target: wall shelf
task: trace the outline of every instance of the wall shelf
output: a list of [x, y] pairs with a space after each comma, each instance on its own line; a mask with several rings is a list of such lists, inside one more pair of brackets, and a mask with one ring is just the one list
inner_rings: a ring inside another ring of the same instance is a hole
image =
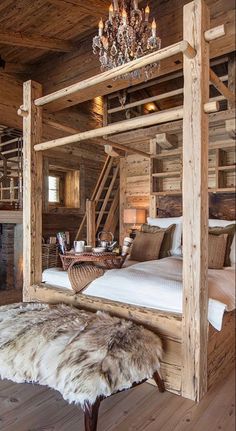
[[[156, 144], [152, 144], [151, 169], [151, 194], [154, 196], [177, 196], [182, 194], [182, 147], [168, 150], [163, 150]], [[209, 160], [208, 175], [209, 193], [234, 193], [236, 190], [236, 167], [234, 141], [227, 139], [222, 141], [209, 145]], [[220, 144], [222, 148], [218, 148]]]

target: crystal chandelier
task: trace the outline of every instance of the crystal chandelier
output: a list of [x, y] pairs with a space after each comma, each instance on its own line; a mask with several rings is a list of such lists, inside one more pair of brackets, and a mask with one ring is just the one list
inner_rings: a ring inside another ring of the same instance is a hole
[[[144, 11], [138, 8], [138, 0], [113, 0], [109, 8], [109, 17], [105, 22], [101, 19], [99, 23], [98, 34], [93, 39], [93, 50], [94, 54], [98, 53], [102, 71], [109, 70], [113, 68], [127, 63], [154, 51], [159, 50], [161, 46], [161, 41], [157, 34], [157, 28], [155, 19], [149, 24], [150, 7], [147, 5]], [[138, 79], [144, 71], [146, 80], [150, 77], [153, 71], [160, 65], [156, 63], [135, 71], [129, 74], [123, 75], [123, 78], [130, 76]]]

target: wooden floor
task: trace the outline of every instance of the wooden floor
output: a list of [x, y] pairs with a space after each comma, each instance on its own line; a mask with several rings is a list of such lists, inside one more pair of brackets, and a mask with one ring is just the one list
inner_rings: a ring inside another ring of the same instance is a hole
[[[100, 411], [98, 431], [230, 431], [235, 431], [235, 384], [234, 373], [231, 373], [223, 382], [208, 393], [198, 406], [188, 400], [168, 393], [160, 394], [155, 387], [148, 384], [144, 384], [132, 390], [117, 395], [103, 401]], [[16, 384], [5, 380], [0, 382], [0, 431], [83, 431], [83, 417], [80, 408], [68, 405], [57, 392], [36, 385]]]

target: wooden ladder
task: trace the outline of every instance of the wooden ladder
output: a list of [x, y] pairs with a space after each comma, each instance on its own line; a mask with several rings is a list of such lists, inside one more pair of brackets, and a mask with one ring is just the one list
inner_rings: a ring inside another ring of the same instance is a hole
[[91, 245], [95, 245], [96, 239], [98, 232], [102, 230], [112, 232], [114, 236], [118, 225], [119, 215], [119, 174], [120, 168], [119, 159], [109, 156], [107, 157], [91, 198], [91, 199], [87, 201], [86, 210], [75, 239], [77, 240], [82, 238], [85, 225], [87, 225], [87, 242]]

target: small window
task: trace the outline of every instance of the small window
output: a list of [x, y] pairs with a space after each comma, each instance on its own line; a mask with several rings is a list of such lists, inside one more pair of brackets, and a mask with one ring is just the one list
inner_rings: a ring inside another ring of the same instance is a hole
[[48, 199], [49, 203], [60, 203], [60, 177], [58, 176], [49, 176], [48, 179]]

